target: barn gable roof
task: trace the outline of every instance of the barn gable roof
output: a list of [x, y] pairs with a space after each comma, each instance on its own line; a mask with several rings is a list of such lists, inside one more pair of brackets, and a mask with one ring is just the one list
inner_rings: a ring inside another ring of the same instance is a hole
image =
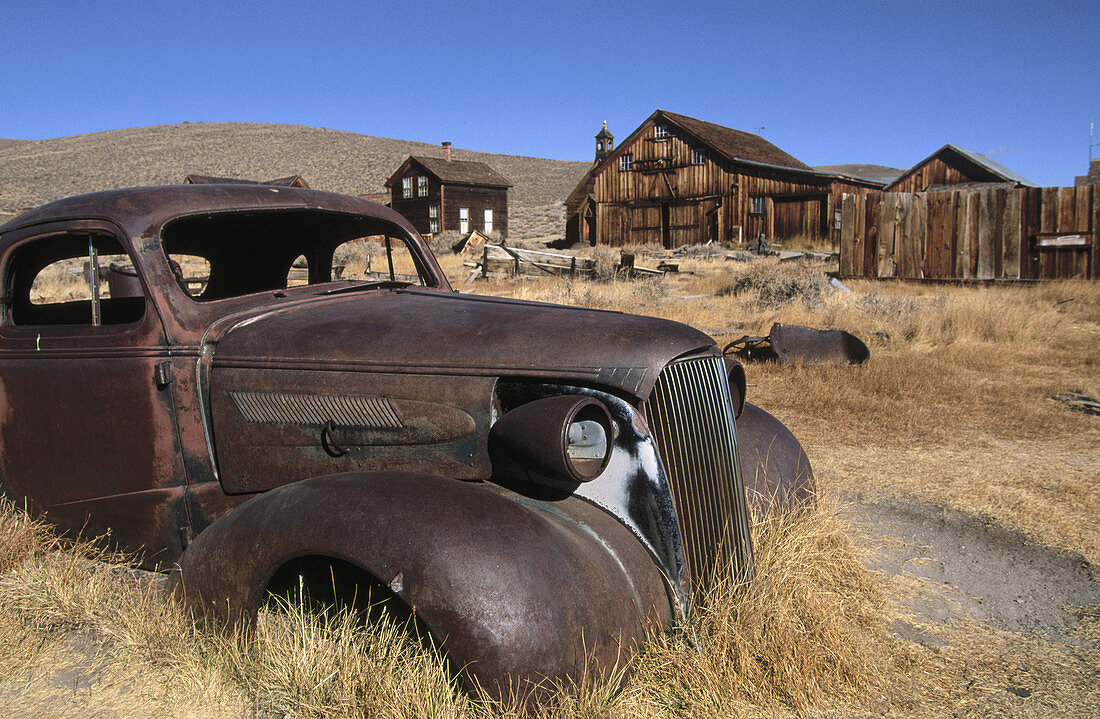
[[949, 143], [919, 162], [906, 172], [894, 180], [884, 189], [888, 192], [912, 175], [929, 162], [946, 153], [953, 153], [1003, 181], [1026, 187], [1037, 187], [1039, 186], [1011, 170], [982, 154]]
[[468, 161], [446, 160], [441, 158], [418, 156], [410, 156], [393, 174], [384, 184], [388, 187], [392, 186], [398, 176], [402, 174], [411, 163], [417, 164], [427, 173], [443, 184], [453, 184], [474, 185], [503, 188], [508, 188], [514, 186], [509, 181], [485, 163]]
[[676, 125], [728, 159], [733, 161], [742, 160], [769, 165], [806, 170], [813, 169], [758, 135], [704, 121], [683, 115], [658, 109], [651, 118], [662, 117], [671, 123]]

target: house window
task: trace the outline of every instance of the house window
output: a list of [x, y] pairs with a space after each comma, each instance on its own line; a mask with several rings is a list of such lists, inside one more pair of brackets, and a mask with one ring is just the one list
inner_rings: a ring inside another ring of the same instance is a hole
[[487, 234], [492, 233], [493, 229], [493, 209], [486, 209], [484, 212], [484, 232]]
[[620, 171], [631, 171], [633, 168], [633, 157], [632, 153], [624, 153], [620, 158]]
[[460, 228], [459, 226], [460, 233], [465, 234], [469, 232], [469, 208], [460, 208], [459, 212], [459, 216]]
[[428, 194], [428, 178], [425, 176], [420, 176], [417, 178], [418, 182], [418, 197], [426, 197]]
[[429, 220], [429, 234], [435, 234], [439, 232], [439, 222], [437, 218], [433, 218]]
[[664, 139], [668, 137], [668, 126], [664, 124], [657, 124], [654, 128], [654, 137], [659, 140]]
[[429, 206], [429, 218], [438, 218], [438, 214], [439, 208], [438, 206]]
[[410, 198], [413, 196], [412, 191], [412, 177], [405, 177], [402, 181], [402, 194], [403, 198]]
[[698, 148], [694, 148], [692, 151], [692, 164], [698, 165], [705, 164], [706, 158], [706, 153], [704, 149]]
[[766, 208], [766, 198], [762, 196], [750, 197], [751, 209], [750, 207], [750, 214], [765, 214]]

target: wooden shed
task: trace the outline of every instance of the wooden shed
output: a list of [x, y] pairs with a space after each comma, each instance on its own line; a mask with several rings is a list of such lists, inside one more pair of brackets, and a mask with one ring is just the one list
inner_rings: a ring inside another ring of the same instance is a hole
[[748, 241], [763, 235], [769, 239], [801, 237], [839, 241], [840, 201], [845, 194], [863, 194], [883, 188], [881, 183], [816, 171], [757, 135], [658, 109], [619, 145], [610, 149], [605, 126], [597, 136], [597, 160], [566, 200], [566, 240], [617, 246], [655, 244], [670, 248], [690, 244]]
[[917, 164], [885, 187], [885, 192], [906, 192], [947, 191], [958, 189], [989, 189], [995, 186], [1002, 186], [1007, 188], [1036, 187], [1036, 185], [1011, 170], [983, 155], [951, 144], [947, 144]]
[[457, 231], [463, 234], [476, 230], [485, 234], [506, 238], [508, 229], [508, 210], [507, 191], [513, 185], [485, 163], [452, 160], [449, 143], [443, 143], [444, 158], [409, 156], [385, 183], [390, 192], [390, 206], [407, 218], [422, 235], [429, 236], [448, 231]]

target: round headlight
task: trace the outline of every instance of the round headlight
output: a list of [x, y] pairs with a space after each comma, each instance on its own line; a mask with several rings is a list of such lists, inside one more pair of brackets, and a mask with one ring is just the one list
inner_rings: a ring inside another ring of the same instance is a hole
[[608, 464], [613, 448], [614, 426], [607, 408], [595, 398], [575, 395], [563, 395], [540, 399], [517, 407], [506, 413], [492, 428], [492, 438], [515, 459], [543, 475], [568, 482], [587, 482], [598, 476]]

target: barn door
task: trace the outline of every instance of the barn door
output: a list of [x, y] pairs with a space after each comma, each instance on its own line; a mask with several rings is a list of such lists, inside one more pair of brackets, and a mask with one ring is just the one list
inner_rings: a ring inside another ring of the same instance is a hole
[[649, 244], [662, 244], [662, 206], [636, 206], [630, 208], [630, 244], [638, 245]]

